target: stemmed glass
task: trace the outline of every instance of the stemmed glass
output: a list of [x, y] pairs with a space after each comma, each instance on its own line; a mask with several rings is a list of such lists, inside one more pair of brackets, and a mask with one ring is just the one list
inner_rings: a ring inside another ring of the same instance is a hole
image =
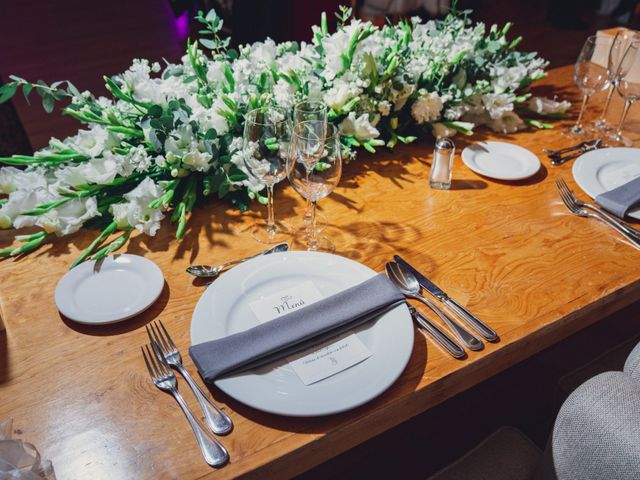
[[611, 138], [615, 143], [626, 146], [629, 146], [633, 143], [628, 139], [622, 136], [622, 133], [625, 119], [632, 104], [640, 98], [640, 64], [639, 60], [640, 42], [634, 42], [628, 48], [622, 60], [620, 68], [626, 72], [625, 76], [621, 76], [617, 83], [616, 88], [618, 92], [625, 100], [625, 105], [617, 128], [615, 133]]
[[606, 115], [609, 108], [613, 93], [621, 77], [628, 73], [621, 67], [623, 57], [632, 42], [640, 39], [638, 33], [624, 29], [617, 32], [612, 42], [608, 57], [609, 85], [607, 97], [601, 116], [594, 123], [595, 127], [601, 130], [608, 130], [612, 127], [606, 122]]
[[311, 226], [309, 231], [307, 249], [311, 251], [334, 251], [334, 246], [328, 238], [319, 236], [317, 228], [317, 201], [329, 195], [338, 183], [342, 172], [342, 157], [339, 131], [334, 125], [324, 124], [324, 138], [322, 138], [319, 122], [302, 122], [294, 127], [291, 151], [287, 167], [289, 181], [297, 192], [304, 198], [311, 202]]
[[267, 187], [267, 205], [268, 211], [266, 227], [256, 227], [252, 232], [253, 238], [262, 243], [278, 243], [288, 238], [288, 228], [280, 222], [275, 221], [273, 202], [273, 193], [274, 185], [284, 179], [287, 174], [286, 165], [291, 137], [291, 126], [285, 111], [276, 107], [261, 107], [251, 111], [246, 115], [243, 138], [244, 142], [244, 163], [250, 175]]
[[610, 50], [612, 39], [608, 36], [602, 36], [594, 35], [587, 38], [584, 44], [574, 67], [574, 79], [577, 85], [583, 93], [583, 100], [579, 116], [575, 124], [570, 130], [569, 135], [584, 135], [586, 131], [583, 126], [583, 118], [588, 101], [593, 94], [603, 90], [609, 85], [609, 73], [607, 67], [601, 64], [601, 61]]
[[[318, 126], [326, 126], [327, 116], [327, 107], [324, 102], [311, 100], [305, 100], [295, 104], [293, 115], [294, 127], [298, 124], [305, 121], [316, 122]], [[304, 231], [306, 236], [309, 236], [311, 225], [311, 201], [307, 200], [305, 211], [301, 225], [297, 227]], [[316, 214], [316, 225], [319, 232], [326, 227], [326, 222], [323, 216]]]

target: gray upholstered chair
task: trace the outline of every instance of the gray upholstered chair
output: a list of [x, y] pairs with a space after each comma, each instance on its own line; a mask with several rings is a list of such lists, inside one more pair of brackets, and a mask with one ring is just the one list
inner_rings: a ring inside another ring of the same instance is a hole
[[640, 480], [640, 343], [628, 356], [622, 372], [604, 372], [588, 380], [571, 393], [561, 407], [545, 452], [541, 452], [539, 448], [519, 430], [508, 427], [501, 428], [468, 453], [433, 476], [428, 480]]

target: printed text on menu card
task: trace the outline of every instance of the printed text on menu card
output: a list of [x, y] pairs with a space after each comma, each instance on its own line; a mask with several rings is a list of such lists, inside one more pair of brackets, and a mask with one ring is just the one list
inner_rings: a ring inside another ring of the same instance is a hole
[[[354, 365], [363, 361], [371, 356], [371, 352], [358, 337], [356, 334], [348, 332], [313, 347], [313, 350], [306, 351], [287, 358], [288, 362], [305, 385], [309, 385], [329, 377]], [[261, 324], [284, 315], [322, 299], [322, 295], [311, 281], [307, 281], [273, 295], [265, 297], [251, 303], [250, 307]]]

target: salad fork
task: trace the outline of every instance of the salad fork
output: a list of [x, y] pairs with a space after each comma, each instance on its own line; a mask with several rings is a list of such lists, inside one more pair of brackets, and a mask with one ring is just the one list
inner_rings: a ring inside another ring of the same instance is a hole
[[151, 324], [151, 328], [145, 326], [151, 345], [158, 348], [153, 350], [157, 352], [159, 359], [178, 371], [187, 382], [194, 394], [203, 412], [207, 424], [215, 434], [221, 435], [229, 433], [233, 429], [233, 424], [230, 418], [213, 403], [195, 381], [183, 365], [181, 355], [162, 322], [158, 321]]
[[[177, 388], [177, 381], [175, 375], [166, 363], [158, 359], [157, 363], [147, 344], [145, 348], [141, 348], [144, 360], [154, 385], [161, 390], [172, 394], [180, 406], [188, 421], [195, 435], [202, 454], [208, 465], [215, 467], [222, 466], [229, 458], [228, 452], [222, 444], [199, 423], [187, 405]], [[152, 349], [155, 350], [156, 346], [152, 344]], [[154, 352], [157, 356], [158, 352]]]
[[637, 248], [640, 248], [640, 238], [634, 235], [629, 233], [619, 225], [617, 221], [611, 221], [608, 217], [594, 213], [577, 204], [567, 192], [560, 186], [560, 182], [556, 179], [556, 184], [561, 198], [564, 204], [571, 213], [577, 216], [597, 219], [610, 226], [623, 236]]
[[579, 199], [567, 185], [564, 179], [557, 179], [556, 184], [558, 189], [563, 191], [566, 196], [578, 206], [588, 209], [607, 218], [611, 221], [617, 223], [620, 227], [631, 235], [640, 238], [640, 231], [626, 224], [604, 210], [596, 206], [583, 201]]

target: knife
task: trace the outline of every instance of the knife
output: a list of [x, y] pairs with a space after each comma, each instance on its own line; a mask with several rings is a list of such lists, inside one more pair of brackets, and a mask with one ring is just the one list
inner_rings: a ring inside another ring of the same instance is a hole
[[462, 319], [467, 323], [483, 337], [489, 341], [495, 341], [499, 339], [497, 333], [455, 300], [451, 298], [441, 289], [398, 255], [394, 255], [394, 260], [398, 263], [412, 272], [422, 287], [428, 291], [433, 296], [445, 304]]

